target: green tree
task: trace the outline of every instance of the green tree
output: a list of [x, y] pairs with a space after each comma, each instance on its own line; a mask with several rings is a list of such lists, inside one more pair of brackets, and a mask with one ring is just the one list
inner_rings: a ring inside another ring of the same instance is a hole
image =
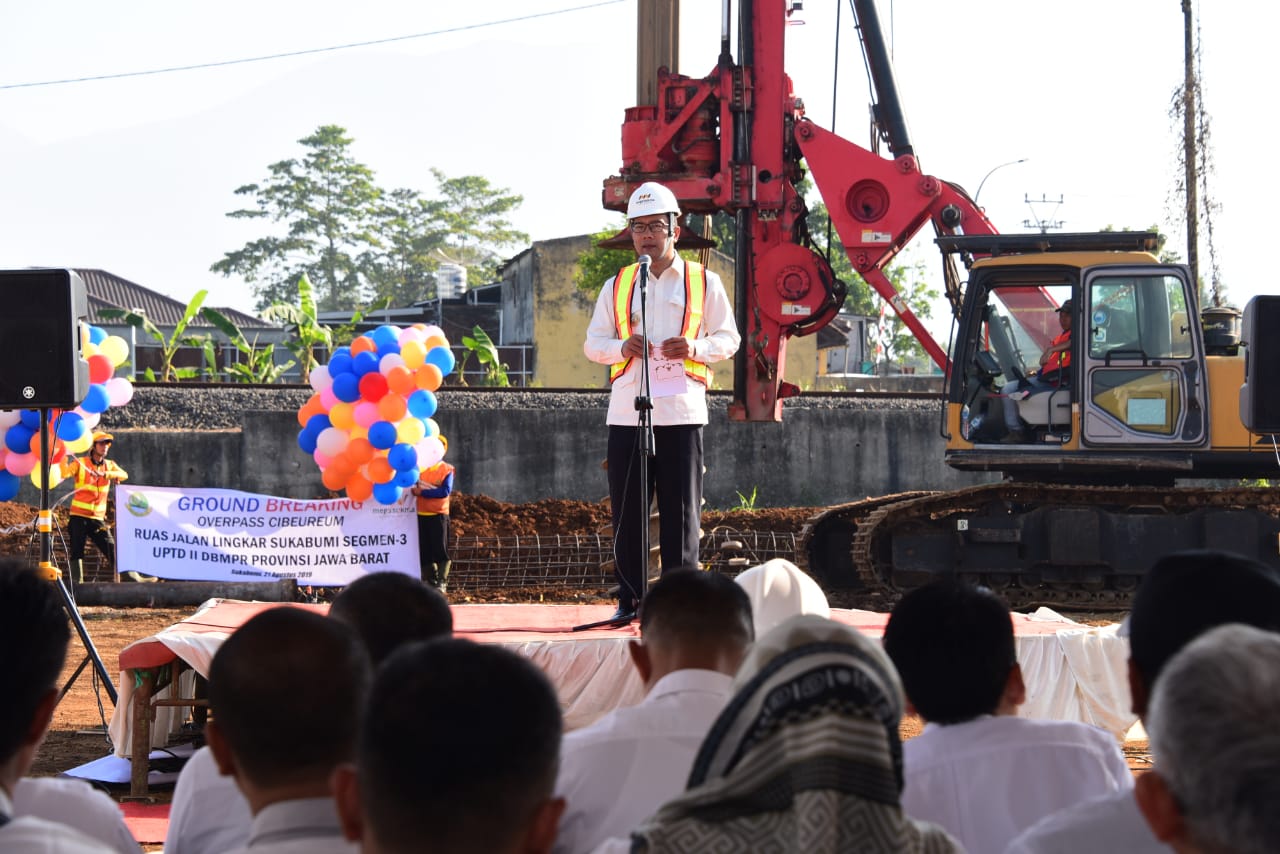
[[589, 303], [593, 303], [604, 283], [624, 266], [634, 263], [637, 257], [632, 249], [610, 249], [599, 246], [600, 242], [613, 236], [627, 224], [624, 220], [614, 227], [608, 227], [591, 235], [591, 248], [580, 254], [577, 260], [577, 269], [573, 280], [575, 288]]
[[234, 193], [251, 198], [254, 206], [227, 213], [234, 219], [260, 219], [285, 224], [285, 234], [259, 238], [226, 255], [210, 269], [226, 276], [242, 275], [254, 288], [260, 310], [275, 302], [293, 303], [297, 299], [293, 284], [304, 272], [310, 275], [320, 291], [320, 306], [327, 311], [351, 308], [360, 303], [364, 287], [357, 258], [365, 251], [380, 244], [374, 225], [381, 195], [370, 168], [356, 161], [349, 151], [353, 139], [339, 126], [326, 124], [298, 142], [308, 151], [301, 160], [294, 158], [271, 164], [266, 181], [242, 186]]
[[[927, 265], [922, 259], [908, 265], [892, 265], [885, 268], [885, 274], [904, 298], [912, 313], [922, 320], [932, 316], [932, 303], [940, 298], [940, 292], [928, 282]], [[929, 358], [921, 343], [894, 311], [891, 305], [884, 311], [884, 323], [887, 333], [881, 340], [884, 350], [882, 356], [885, 361], [901, 364], [913, 363], [928, 364]], [[877, 300], [875, 313], [879, 313], [884, 300]]]
[[523, 202], [523, 196], [511, 194], [507, 188], [495, 188], [485, 177], [471, 175], [451, 179], [438, 169], [431, 169], [438, 186], [439, 197], [425, 206], [444, 237], [443, 251], [452, 259], [468, 268], [468, 282], [470, 286], [482, 285], [494, 281], [501, 260], [500, 249], [529, 241], [528, 235], [513, 228], [508, 216]]
[[374, 298], [398, 305], [408, 305], [435, 296], [434, 273], [440, 262], [438, 252], [446, 246], [447, 231], [437, 217], [434, 203], [422, 197], [417, 190], [402, 188], [385, 194], [378, 210], [378, 227], [380, 246], [366, 251], [361, 260]]
[[498, 350], [493, 341], [480, 326], [476, 325], [473, 329], [471, 336], [463, 336], [461, 340], [466, 349], [461, 364], [458, 368], [457, 373], [460, 383], [465, 385], [465, 368], [473, 354], [486, 371], [482, 384], [487, 387], [509, 387], [510, 382], [507, 372], [508, 366], [501, 362]]

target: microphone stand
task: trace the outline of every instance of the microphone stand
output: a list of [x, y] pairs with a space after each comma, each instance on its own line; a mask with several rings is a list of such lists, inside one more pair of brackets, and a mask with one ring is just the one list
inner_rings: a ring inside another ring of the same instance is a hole
[[652, 401], [650, 396], [649, 363], [649, 342], [647, 326], [647, 284], [651, 260], [647, 254], [639, 257], [639, 279], [642, 351], [639, 393], [634, 400], [634, 406], [638, 413], [637, 436], [639, 447], [639, 460], [640, 498], [638, 510], [640, 517], [640, 565], [641, 569], [639, 590], [631, 590], [635, 595], [636, 611], [601, 621], [575, 626], [571, 631], [579, 631], [600, 627], [620, 627], [629, 624], [637, 615], [639, 607], [647, 591], [650, 538], [649, 510], [651, 502], [649, 479], [649, 461], [655, 454], [655, 443], [652, 421]]

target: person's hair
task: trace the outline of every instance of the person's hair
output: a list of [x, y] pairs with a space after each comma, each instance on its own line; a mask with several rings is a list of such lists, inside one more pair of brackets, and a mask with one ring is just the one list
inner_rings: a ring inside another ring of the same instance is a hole
[[1203, 852], [1280, 852], [1280, 734], [1280, 634], [1243, 625], [1226, 625], [1207, 631], [1171, 659], [1156, 686], [1146, 724], [1155, 767], [1181, 808], [1191, 838]]
[[411, 643], [392, 653], [378, 670], [366, 705], [357, 758], [360, 797], [372, 835], [382, 851], [417, 851], [428, 838], [435, 852], [499, 851], [525, 829], [541, 804], [553, 795], [562, 731], [561, 711], [555, 690], [541, 670], [527, 659], [500, 646], [450, 638]]
[[1174, 553], [1158, 559], [1148, 571], [1135, 595], [1128, 621], [1131, 659], [1148, 691], [1153, 690], [1158, 676], [1167, 662], [1189, 642], [1210, 628], [1229, 623], [1240, 623], [1270, 630], [1280, 630], [1280, 573], [1257, 561], [1223, 551], [1193, 550]]
[[372, 663], [376, 666], [403, 643], [450, 635], [453, 627], [452, 613], [448, 602], [440, 592], [416, 578], [399, 572], [377, 572], [362, 576], [343, 588], [331, 603], [329, 615], [351, 626], [362, 639]]
[[353, 756], [361, 706], [370, 678], [370, 661], [354, 630], [341, 622], [301, 608], [279, 606], [260, 613], [243, 624], [218, 648], [209, 670], [209, 702], [214, 721], [248, 780], [265, 787], [312, 781]]
[[639, 614], [641, 635], [647, 639], [669, 640], [680, 644], [713, 645], [735, 644], [746, 647], [755, 638], [750, 598], [743, 588], [727, 577], [713, 571], [677, 570], [664, 574], [648, 591], [642, 601]]
[[966, 721], [996, 711], [1017, 656], [1012, 621], [1007, 608], [991, 591], [960, 581], [947, 578], [909, 592], [895, 605], [884, 631], [883, 646], [900, 674], [907, 697], [924, 720], [946, 724]]
[[51, 689], [56, 688], [65, 660], [70, 637], [67, 615], [54, 583], [41, 578], [30, 564], [12, 558], [0, 559], [0, 648], [4, 651], [3, 682], [4, 699], [0, 704], [0, 761], [7, 761], [19, 750], [28, 731], [40, 700]]

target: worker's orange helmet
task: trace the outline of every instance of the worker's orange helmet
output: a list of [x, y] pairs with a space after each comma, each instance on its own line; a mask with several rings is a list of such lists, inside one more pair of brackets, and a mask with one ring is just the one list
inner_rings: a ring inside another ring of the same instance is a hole
[[95, 444], [102, 441], [113, 442], [113, 435], [104, 431], [96, 431], [93, 435], [92, 439]]
[[447, 452], [448, 448], [448, 441], [446, 437], [440, 434], [437, 438], [438, 438], [444, 450]]

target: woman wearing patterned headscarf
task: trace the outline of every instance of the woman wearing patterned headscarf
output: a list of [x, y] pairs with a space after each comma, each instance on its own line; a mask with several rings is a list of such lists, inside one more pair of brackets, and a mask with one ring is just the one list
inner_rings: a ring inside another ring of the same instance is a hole
[[788, 619], [755, 644], [735, 679], [735, 695], [710, 731], [693, 766], [686, 792], [662, 807], [631, 835], [632, 852], [756, 851], [795, 852], [913, 852], [947, 854], [964, 850], [939, 827], [907, 818], [898, 803], [903, 780], [899, 726], [904, 697], [896, 671], [880, 647], [851, 628], [812, 614]]

